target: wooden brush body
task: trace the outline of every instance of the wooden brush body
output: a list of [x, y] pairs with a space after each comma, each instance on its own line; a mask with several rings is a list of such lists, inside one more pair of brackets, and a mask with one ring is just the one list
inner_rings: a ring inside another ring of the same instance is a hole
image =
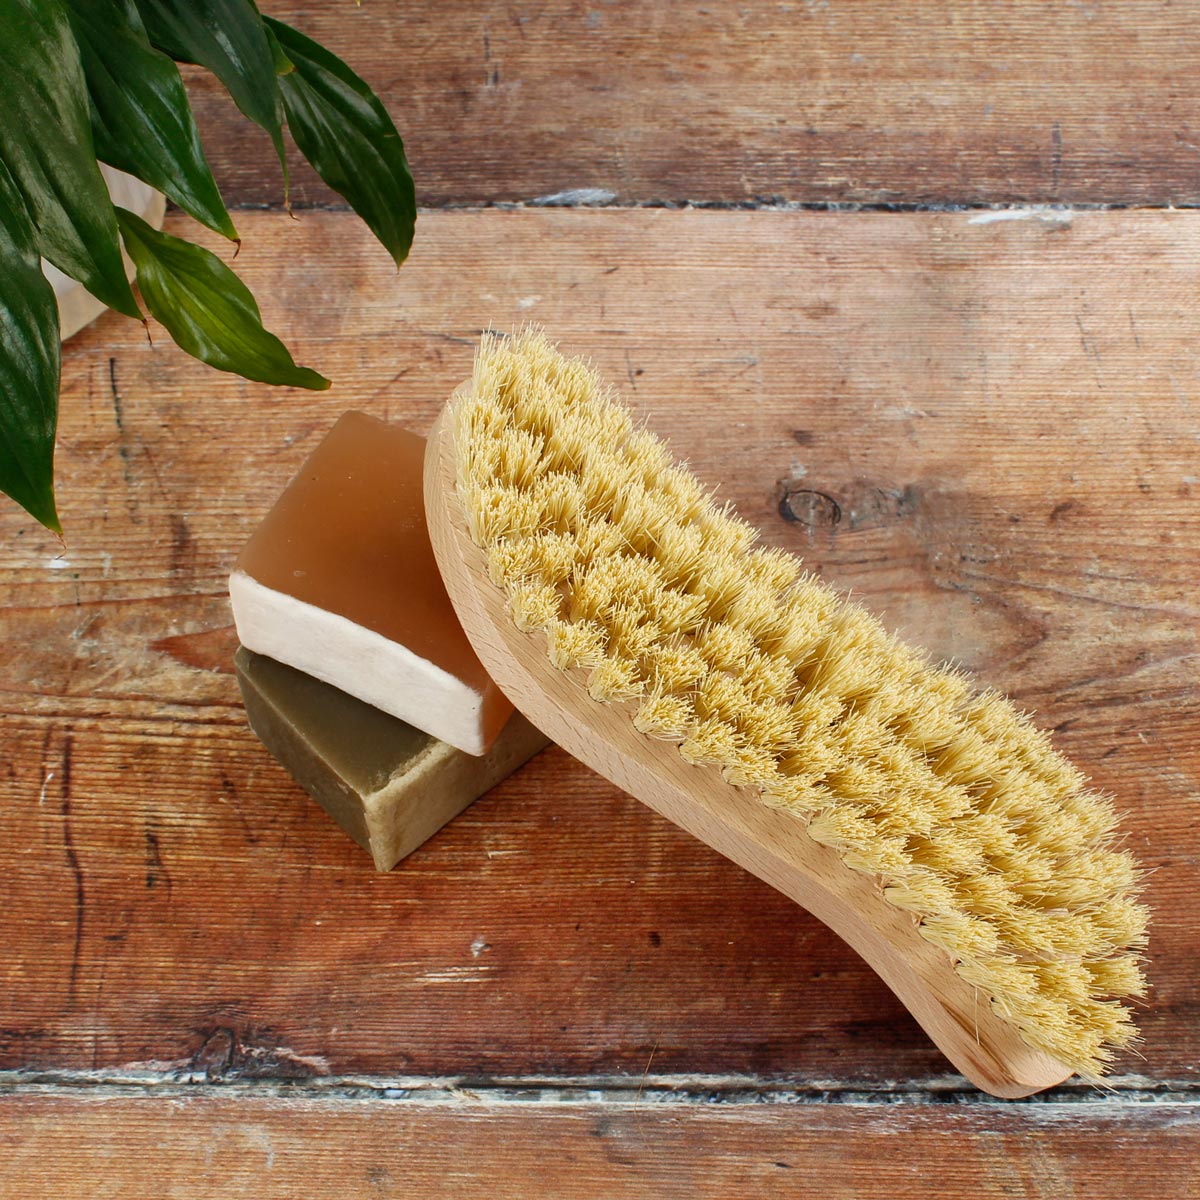
[[1121, 998], [1143, 988], [1136, 955], [1144, 937], [1145, 911], [1136, 903], [1137, 865], [1115, 846], [1115, 811], [1012, 705], [895, 641], [870, 615], [809, 577], [787, 553], [755, 548], [756, 532], [716, 505], [703, 487], [616, 403], [585, 364], [564, 358], [536, 334], [484, 341], [472, 383], [463, 386], [433, 430], [426, 461], [426, 508], [435, 555], [460, 620], [482, 662], [519, 710], [581, 760], [801, 903], [846, 939], [879, 972], [963, 1073], [997, 1096], [1028, 1095], [1077, 1071], [1092, 1077], [1135, 1033]]

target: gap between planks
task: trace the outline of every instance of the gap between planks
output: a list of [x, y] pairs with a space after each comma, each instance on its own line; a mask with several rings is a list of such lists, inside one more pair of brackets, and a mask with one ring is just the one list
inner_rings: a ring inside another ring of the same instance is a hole
[[1200, 1113], [1200, 1081], [1152, 1080], [1136, 1075], [1117, 1076], [1099, 1088], [1076, 1080], [1019, 1101], [997, 1099], [979, 1091], [954, 1074], [907, 1081], [887, 1080], [867, 1086], [839, 1080], [809, 1080], [799, 1085], [752, 1076], [690, 1075], [644, 1076], [513, 1077], [478, 1080], [467, 1077], [396, 1077], [315, 1075], [301, 1078], [235, 1077], [211, 1080], [201, 1071], [185, 1069], [169, 1071], [0, 1071], [0, 1097], [87, 1097], [95, 1100], [146, 1097], [177, 1099], [211, 1096], [357, 1102], [370, 1101], [477, 1107], [595, 1105], [634, 1107], [656, 1105], [684, 1107], [792, 1106], [915, 1107], [946, 1104], [973, 1109], [1036, 1111], [1051, 1118], [1061, 1110], [1110, 1115], [1149, 1105]]
[[[563, 192], [520, 200], [474, 201], [451, 201], [418, 207], [418, 214], [564, 209], [621, 211], [658, 210], [693, 211], [924, 214], [979, 214], [981, 224], [993, 220], [1039, 219], [1066, 223], [1076, 214], [1111, 213], [1168, 213], [1200, 210], [1200, 202], [1183, 201], [1177, 204], [1146, 204], [1131, 202], [992, 204], [950, 201], [903, 202], [803, 201], [766, 196], [737, 200], [678, 198], [625, 199], [614, 193], [589, 196], [580, 195], [598, 189], [568, 189]], [[351, 213], [349, 204], [330, 201], [297, 201], [286, 205], [280, 200], [277, 204], [229, 203], [229, 212], [299, 213], [304, 212]], [[168, 202], [168, 212], [180, 212], [175, 204]]]

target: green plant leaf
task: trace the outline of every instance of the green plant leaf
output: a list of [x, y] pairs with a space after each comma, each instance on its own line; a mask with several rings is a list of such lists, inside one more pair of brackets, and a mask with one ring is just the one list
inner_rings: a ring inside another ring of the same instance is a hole
[[257, 381], [320, 390], [330, 386], [330, 381], [311, 369], [297, 366], [283, 343], [263, 327], [259, 310], [253, 296], [233, 271], [215, 255], [201, 247], [156, 230], [134, 214], [118, 206], [117, 213], [124, 242], [137, 270], [137, 282], [146, 305], [182, 349], [209, 365]]
[[274, 66], [277, 76], [283, 76], [295, 70], [295, 66], [284, 52], [278, 40], [268, 24], [270, 18], [264, 18], [264, 27], [266, 31], [269, 44], [272, 51]]
[[112, 308], [139, 319], [141, 315], [125, 275], [113, 206], [96, 162], [84, 78], [78, 51], [61, 0], [4, 0], [0, 7], [0, 158], [8, 168], [34, 226], [39, 252]]
[[24, 201], [8, 170], [0, 162], [0, 488], [49, 529], [61, 534], [53, 490], [53, 460], [60, 372], [59, 314], [53, 290], [42, 272], [33, 229]]
[[172, 59], [152, 48], [133, 0], [66, 0], [67, 10], [80, 53], [91, 104], [91, 119], [96, 152], [100, 160], [131, 174], [158, 189], [196, 219], [234, 241], [237, 234], [207, 163], [181, 76]]
[[286, 190], [287, 172], [282, 130], [282, 110], [273, 56], [262, 18], [252, 0], [135, 0], [152, 44], [177, 61], [202, 65], [221, 81], [242, 113], [269, 133], [283, 170]]
[[268, 17], [263, 20], [295, 68], [278, 78], [289, 129], [299, 149], [331, 188], [344, 197], [400, 266], [409, 252], [413, 238], [416, 210], [414, 187], [401, 138], [383, 105], [367, 85], [336, 56], [287, 25]]

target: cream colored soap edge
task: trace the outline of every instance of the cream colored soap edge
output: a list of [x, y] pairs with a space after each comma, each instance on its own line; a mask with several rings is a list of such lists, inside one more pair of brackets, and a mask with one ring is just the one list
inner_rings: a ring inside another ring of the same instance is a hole
[[483, 696], [405, 646], [341, 616], [268, 587], [243, 572], [233, 572], [229, 579], [229, 594], [239, 641], [248, 649], [294, 667], [420, 729], [468, 755], [479, 757], [487, 751], [483, 725]]

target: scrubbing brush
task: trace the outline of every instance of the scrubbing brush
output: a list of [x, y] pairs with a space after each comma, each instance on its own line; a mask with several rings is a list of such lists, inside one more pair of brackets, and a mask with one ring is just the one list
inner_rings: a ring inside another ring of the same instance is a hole
[[805, 573], [794, 555], [756, 545], [757, 533], [725, 508], [621, 405], [585, 363], [565, 358], [538, 332], [507, 339], [488, 335], [478, 351], [473, 378], [457, 391], [430, 435], [425, 472], [427, 516], [437, 560], [455, 609], [480, 659], [517, 708], [568, 752], [806, 907], [854, 947], [892, 988], [954, 1065], [981, 1088], [1005, 1098], [1028, 1095], [1076, 1073], [1093, 1080], [1137, 1035], [1126, 1000], [1144, 993], [1139, 963], [1148, 912], [1136, 902], [1140, 871], [1130, 854], [1117, 848], [1115, 810], [1012, 704], [898, 642], [867, 612]]

